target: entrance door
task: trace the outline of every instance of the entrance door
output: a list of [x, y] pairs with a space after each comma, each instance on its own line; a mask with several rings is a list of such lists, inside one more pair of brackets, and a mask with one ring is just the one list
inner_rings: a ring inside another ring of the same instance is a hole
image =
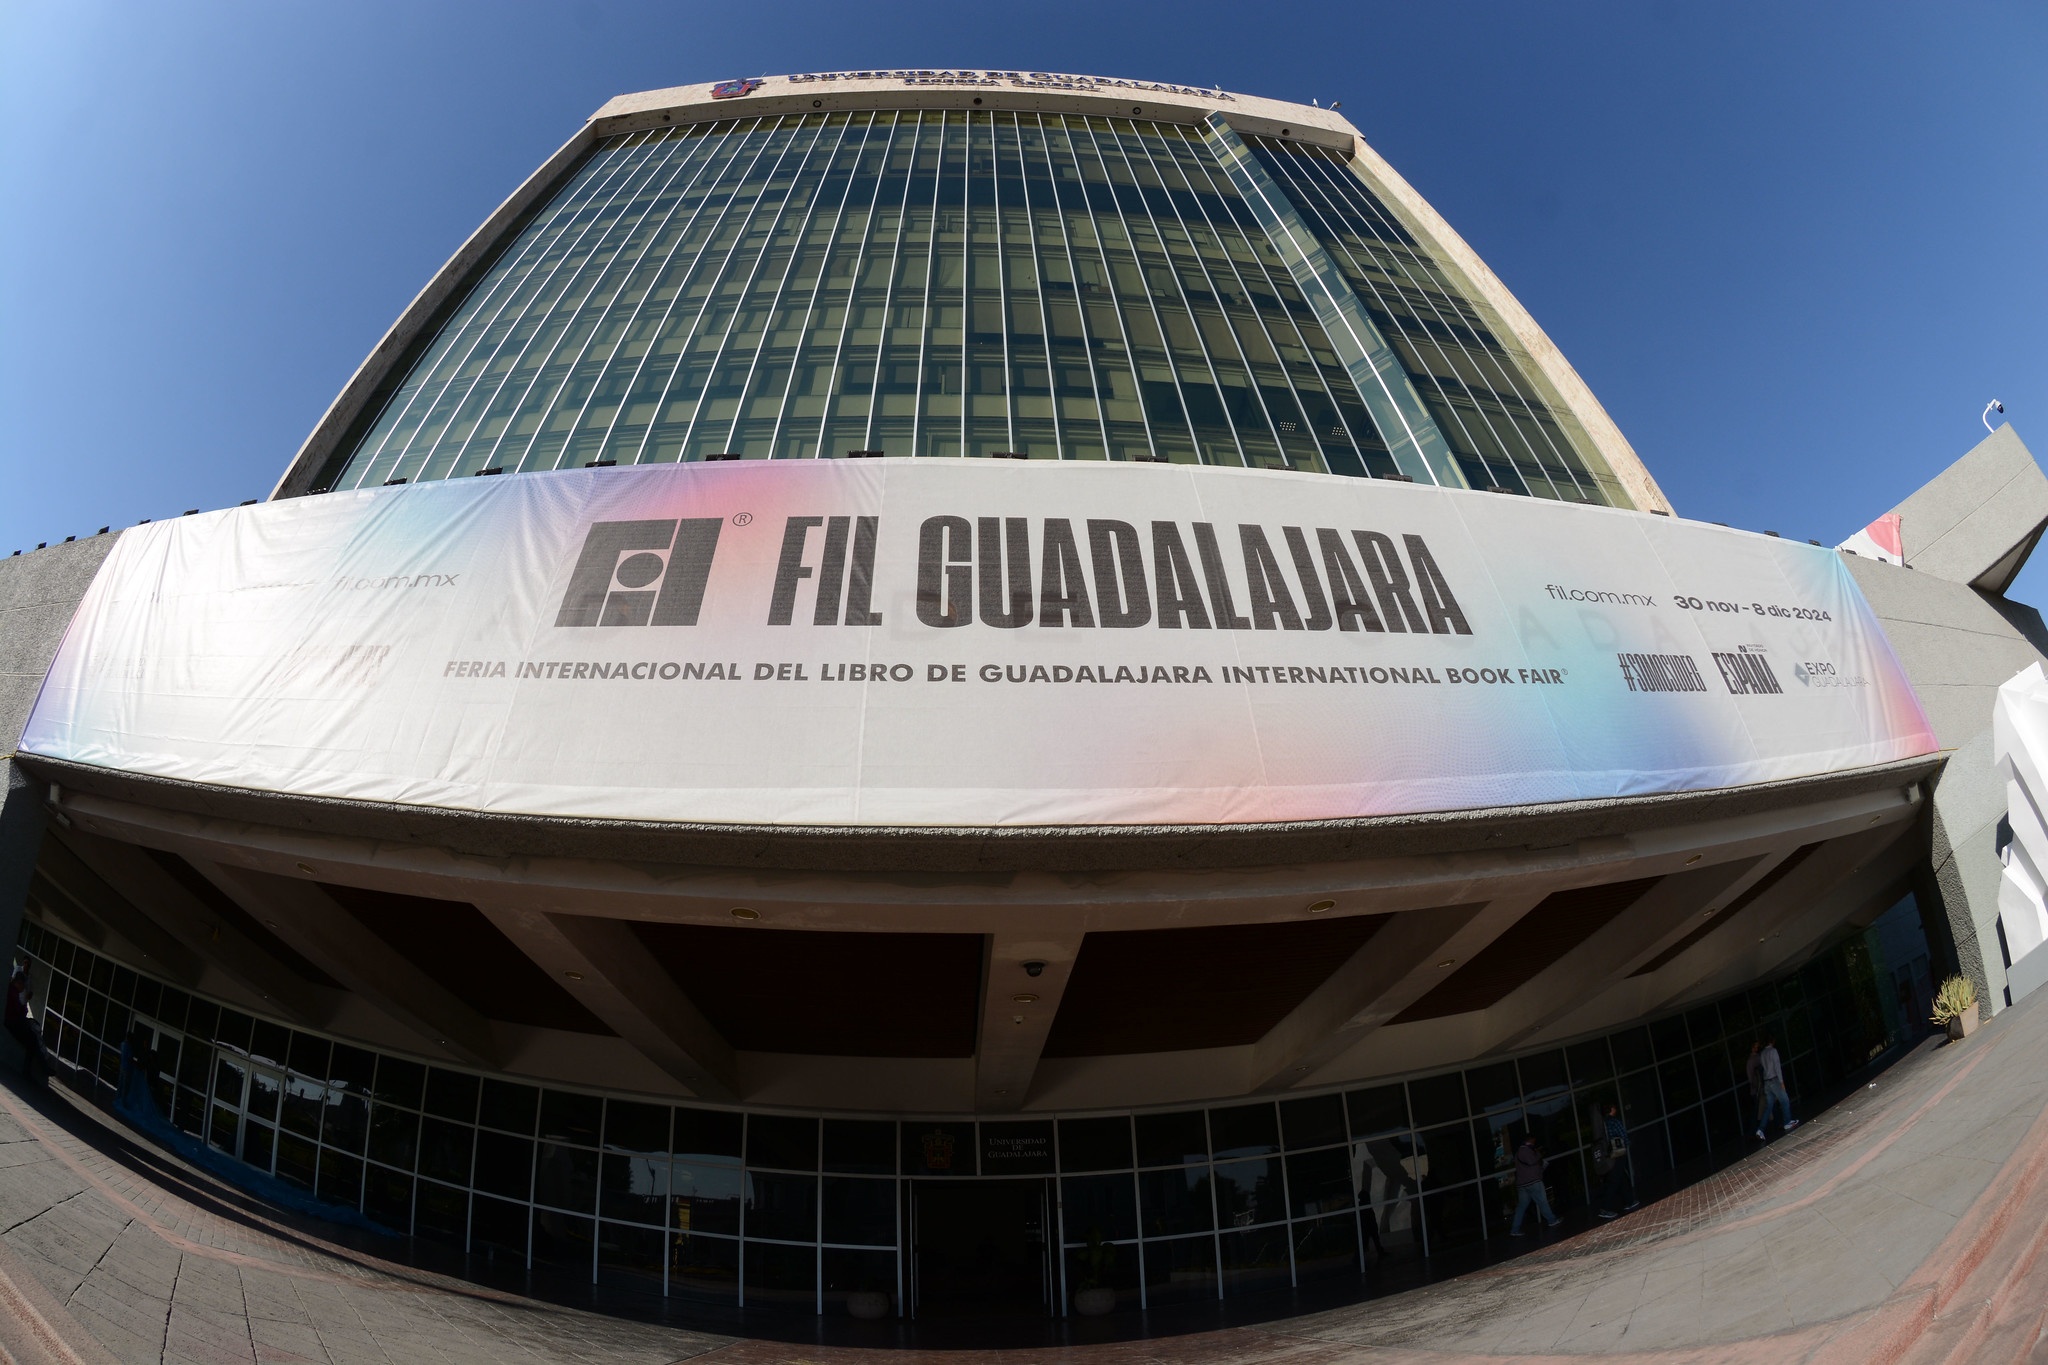
[[1047, 1228], [1048, 1181], [1041, 1179], [1010, 1180], [921, 1180], [912, 1182], [913, 1316], [922, 1317], [1044, 1315], [1053, 1312], [1054, 1300]]

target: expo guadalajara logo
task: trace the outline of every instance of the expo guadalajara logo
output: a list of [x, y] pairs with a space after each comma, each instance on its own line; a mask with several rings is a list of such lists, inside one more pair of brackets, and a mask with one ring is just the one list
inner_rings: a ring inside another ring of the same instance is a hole
[[[946, 629], [980, 622], [991, 627], [1163, 628], [1473, 634], [1468, 618], [1422, 536], [1326, 528], [1280, 527], [1277, 540], [1260, 524], [1238, 524], [1234, 557], [1226, 549], [1228, 530], [1208, 522], [1152, 521], [1147, 534], [1119, 519], [929, 516], [918, 527], [915, 612], [923, 625]], [[713, 517], [591, 523], [558, 608], [556, 627], [695, 626], [699, 619], [725, 519]], [[792, 625], [803, 585], [810, 584], [811, 625], [879, 626], [884, 616], [872, 609], [880, 522], [877, 516], [787, 516], [765, 624]]]

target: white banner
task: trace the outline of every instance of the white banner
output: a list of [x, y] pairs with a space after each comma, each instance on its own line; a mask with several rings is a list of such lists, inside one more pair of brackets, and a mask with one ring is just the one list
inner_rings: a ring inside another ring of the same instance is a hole
[[1247, 822], [1352, 817], [1723, 787], [1867, 765], [1934, 751], [1934, 736], [1875, 619], [1835, 551], [1646, 514], [1340, 477], [1152, 465], [869, 460], [671, 465], [467, 479], [301, 498], [149, 525], [125, 532], [81, 606], [22, 740], [24, 752], [190, 781], [329, 797], [559, 816], [760, 824], [949, 826]]

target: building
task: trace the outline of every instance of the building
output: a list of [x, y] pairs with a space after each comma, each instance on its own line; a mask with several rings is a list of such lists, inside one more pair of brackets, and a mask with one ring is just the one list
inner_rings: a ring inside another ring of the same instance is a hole
[[1742, 1060], [1758, 1032], [1778, 1035], [1800, 1095], [1817, 1095], [1916, 1032], [1922, 997], [1958, 963], [2002, 1004], [1985, 933], [1997, 914], [1989, 695], [2044, 643], [2038, 617], [2001, 597], [2048, 518], [2048, 483], [2007, 427], [1905, 506], [1902, 566], [1681, 519], [1580, 379], [1486, 266], [1336, 112], [1189, 87], [1028, 72], [806, 74], [652, 92], [609, 102], [457, 251], [336, 399], [267, 502], [63, 545], [4, 562], [10, 776], [0, 856], [62, 1062], [113, 1090], [127, 1040], [171, 1124], [302, 1198], [485, 1258], [748, 1310], [1067, 1313], [1090, 1287], [1141, 1308], [1357, 1275], [1377, 1254], [1442, 1256], [1505, 1232], [1503, 1173], [1518, 1133], [1537, 1132], [1582, 1203], [1596, 1114], [1619, 1107], [1646, 1183], [1747, 1139]]

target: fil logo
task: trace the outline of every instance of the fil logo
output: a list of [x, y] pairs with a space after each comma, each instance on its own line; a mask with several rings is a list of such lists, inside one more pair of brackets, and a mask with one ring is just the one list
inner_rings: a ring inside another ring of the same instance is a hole
[[592, 523], [557, 613], [556, 627], [627, 626], [696, 626], [723, 518], [693, 518]]
[[711, 87], [710, 94], [714, 99], [725, 99], [745, 96], [763, 84], [763, 80], [759, 78], [744, 78], [716, 83]]

